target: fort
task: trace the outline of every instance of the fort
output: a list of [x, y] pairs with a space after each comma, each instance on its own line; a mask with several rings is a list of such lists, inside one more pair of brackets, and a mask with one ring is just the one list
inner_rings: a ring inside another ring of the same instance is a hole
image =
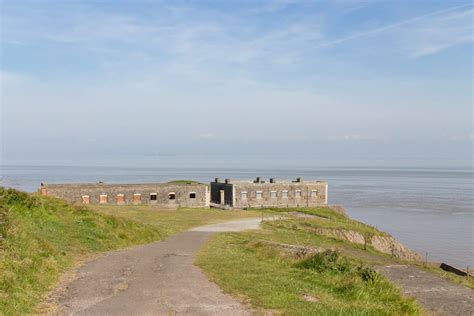
[[277, 181], [273, 178], [266, 182], [257, 177], [254, 181], [233, 181], [226, 179], [223, 183], [217, 178], [209, 185], [192, 181], [176, 181], [165, 183], [135, 184], [106, 184], [101, 182], [93, 184], [42, 184], [39, 192], [43, 195], [48, 195], [58, 197], [73, 203], [92, 204], [145, 204], [170, 207], [209, 208], [207, 207], [243, 208], [266, 207], [290, 207], [328, 205], [328, 183], [323, 181], [302, 181], [300, 177], [293, 181]]
[[75, 203], [90, 204], [145, 204], [174, 207], [189, 207], [204, 208], [209, 207], [210, 194], [208, 185], [191, 181], [189, 182], [151, 183], [147, 184], [107, 184], [103, 183], [89, 184], [50, 184], [42, 185], [40, 189], [41, 194], [53, 196]]
[[267, 183], [258, 177], [253, 181], [231, 181], [229, 178], [222, 182], [217, 178], [211, 184], [211, 203], [229, 206], [235, 208], [270, 207], [293, 207], [327, 205], [328, 201], [328, 186], [327, 182], [321, 181], [302, 181], [301, 177], [293, 181], [278, 181], [272, 178]]

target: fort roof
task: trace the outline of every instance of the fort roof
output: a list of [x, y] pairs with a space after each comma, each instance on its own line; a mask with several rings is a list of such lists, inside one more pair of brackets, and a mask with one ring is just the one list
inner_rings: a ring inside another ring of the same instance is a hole
[[301, 184], [308, 183], [306, 184], [321, 183], [327, 183], [327, 181], [321, 180], [304, 180], [304, 181], [300, 178], [295, 179], [297, 180], [292, 180], [284, 179], [282, 180], [271, 178], [267, 181], [257, 177], [257, 179], [253, 180], [237, 180], [225, 179], [225, 181], [222, 181], [218, 179], [215, 180], [216, 183], [232, 184], [239, 185], [249, 185], [256, 184], [254, 185], [271, 184], [284, 184], [288, 185], [295, 184]]
[[202, 185], [206, 185], [204, 184], [192, 181], [170, 181], [172, 182], [158, 183], [138, 183], [134, 184], [112, 183], [106, 183], [102, 182], [94, 183], [69, 183], [57, 184], [59, 183], [51, 184], [43, 184], [44, 187], [53, 188], [68, 188], [66, 187], [73, 188], [79, 188], [83, 187], [92, 188], [117, 187], [158, 187], [179, 186]]

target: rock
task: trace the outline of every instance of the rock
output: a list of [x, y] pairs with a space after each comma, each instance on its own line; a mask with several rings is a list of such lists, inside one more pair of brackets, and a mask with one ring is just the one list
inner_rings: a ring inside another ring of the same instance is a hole
[[410, 261], [421, 261], [422, 259], [419, 255], [412, 251], [390, 235], [384, 236], [377, 235], [365, 236], [363, 233], [355, 231], [342, 229], [316, 228], [315, 232], [319, 234], [335, 238], [341, 240], [346, 240], [358, 244], [365, 244], [367, 239], [367, 245], [369, 245], [380, 252], [390, 254], [399, 259]]
[[318, 303], [320, 302], [320, 298], [318, 297], [307, 294], [304, 294], [303, 297], [304, 300], [308, 302]]

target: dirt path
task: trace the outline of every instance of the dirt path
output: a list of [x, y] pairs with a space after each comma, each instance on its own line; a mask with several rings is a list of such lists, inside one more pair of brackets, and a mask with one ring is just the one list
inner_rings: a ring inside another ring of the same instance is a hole
[[435, 315], [474, 315], [474, 290], [468, 288], [449, 281], [433, 273], [428, 272], [415, 266], [405, 265], [380, 266], [377, 270], [387, 276], [390, 280], [401, 288], [403, 293], [407, 296], [413, 297], [429, 312]]
[[234, 231], [259, 228], [260, 219], [247, 219], [238, 221], [200, 227], [174, 236], [164, 241], [131, 248], [121, 251], [112, 252], [86, 264], [78, 270], [76, 279], [69, 283], [57, 299], [60, 306], [58, 315], [250, 315], [247, 307], [222, 292], [218, 286], [208, 280], [206, 276], [193, 264], [195, 255], [199, 249], [209, 238], [213, 232]]

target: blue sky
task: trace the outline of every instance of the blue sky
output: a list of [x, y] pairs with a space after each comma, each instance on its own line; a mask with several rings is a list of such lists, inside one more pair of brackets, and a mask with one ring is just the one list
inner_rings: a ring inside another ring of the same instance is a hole
[[472, 158], [473, 133], [472, 94], [472, 31], [473, 7], [470, 1], [133, 1], [37, 1], [3, 0], [1, 10], [2, 41], [1, 80], [3, 163], [56, 164], [120, 164], [118, 156], [129, 160], [166, 155], [195, 155], [218, 154], [262, 157], [269, 154], [284, 161], [303, 159], [321, 164], [470, 165]]

